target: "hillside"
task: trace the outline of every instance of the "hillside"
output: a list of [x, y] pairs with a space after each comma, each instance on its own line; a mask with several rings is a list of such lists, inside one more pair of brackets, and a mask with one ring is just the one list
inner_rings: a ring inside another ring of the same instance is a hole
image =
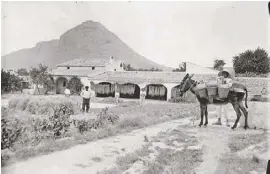
[[84, 59], [95, 58], [106, 59], [110, 57], [110, 56], [114, 56], [115, 58], [123, 60], [127, 64], [131, 64], [135, 68], [160, 68], [166, 70], [171, 70], [171, 68], [167, 68], [154, 62], [149, 60], [142, 56], [137, 53], [128, 46], [115, 35], [98, 22], [90, 21], [86, 21], [62, 34], [58, 40], [54, 40], [43, 42], [39, 42], [35, 47], [27, 49], [23, 49], [4, 56], [1, 58], [3, 68], [13, 69], [24, 68], [30, 68], [31, 66], [35, 66], [40, 63], [43, 63], [47, 65], [51, 68], [55, 68], [57, 64], [62, 63], [66, 61], [78, 58], [86, 58]]

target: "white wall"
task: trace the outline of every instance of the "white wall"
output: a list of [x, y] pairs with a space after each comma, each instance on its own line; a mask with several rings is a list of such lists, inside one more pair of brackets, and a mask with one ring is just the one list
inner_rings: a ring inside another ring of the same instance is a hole
[[217, 76], [218, 72], [218, 71], [213, 70], [209, 68], [204, 67], [194, 64], [187, 62], [186, 65], [186, 73], [202, 74], [216, 74]]
[[81, 81], [84, 86], [90, 86], [90, 80], [89, 82], [88, 77], [80, 77]]
[[121, 60], [114, 59], [110, 59], [109, 63], [110, 61], [110, 63], [106, 68], [107, 71], [116, 71], [114, 70], [119, 71], [123, 71], [124, 70], [122, 65], [122, 67], [120, 67], [121, 63], [123, 65]]

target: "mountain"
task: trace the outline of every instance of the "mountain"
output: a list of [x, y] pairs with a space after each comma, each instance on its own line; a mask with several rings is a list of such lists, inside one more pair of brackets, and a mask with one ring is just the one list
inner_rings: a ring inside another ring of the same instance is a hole
[[55, 68], [58, 64], [74, 59], [80, 58], [87, 59], [91, 58], [96, 59], [108, 59], [111, 55], [117, 59], [121, 59], [125, 63], [130, 65], [135, 68], [152, 68], [152, 67], [170, 71], [171, 69], [147, 59], [134, 51], [122, 41], [114, 34], [107, 29], [101, 24], [97, 22], [91, 21], [86, 21], [62, 34], [58, 40], [54, 40], [42, 42], [39, 42], [35, 47], [27, 49], [23, 49], [9, 54], [2, 57], [2, 67], [5, 69], [9, 69], [28, 68], [36, 66], [40, 63], [45, 64], [51, 68]]

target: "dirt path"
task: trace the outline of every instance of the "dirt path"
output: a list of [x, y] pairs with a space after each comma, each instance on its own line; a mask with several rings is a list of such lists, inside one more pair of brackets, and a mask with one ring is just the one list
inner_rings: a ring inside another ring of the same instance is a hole
[[180, 125], [187, 124], [189, 123], [189, 118], [177, 120], [134, 131], [130, 133], [96, 141], [85, 145], [79, 145], [67, 150], [59, 152], [56, 152], [52, 154], [34, 158], [23, 162], [19, 162], [10, 166], [3, 168], [2, 171], [3, 173], [14, 174], [34, 174], [38, 173], [43, 174], [67, 174], [78, 173], [82, 174], [87, 173], [95, 173], [100, 170], [107, 168], [113, 167], [115, 161], [118, 156], [123, 155], [129, 152], [132, 152], [141, 147], [144, 143], [144, 136], [146, 135], [149, 137], [156, 136], [160, 132], [175, 128]]
[[227, 146], [228, 142], [229, 135], [229, 131], [228, 128], [224, 127], [212, 127], [210, 128], [206, 128], [202, 131], [198, 132], [199, 141], [203, 148], [203, 161], [199, 167], [195, 170], [197, 174], [203, 174], [207, 173], [208, 174], [212, 174], [217, 173], [222, 174], [223, 169], [219, 167], [218, 169], [217, 167], [219, 163], [219, 160], [222, 154], [227, 153], [228, 153], [229, 150]]

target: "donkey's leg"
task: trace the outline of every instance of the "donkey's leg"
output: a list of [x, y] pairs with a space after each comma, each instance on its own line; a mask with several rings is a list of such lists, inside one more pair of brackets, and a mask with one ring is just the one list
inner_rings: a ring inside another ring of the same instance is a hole
[[201, 126], [203, 123], [203, 118], [205, 111], [205, 110], [202, 104], [200, 106], [201, 116], [201, 120], [199, 125], [201, 128]]
[[248, 112], [244, 106], [243, 105], [242, 101], [240, 101], [239, 104], [240, 108], [243, 113], [245, 117], [245, 122], [244, 129], [245, 129], [249, 128], [248, 123]]
[[233, 129], [235, 129], [236, 128], [241, 116], [240, 107], [238, 103], [236, 102], [232, 103], [232, 104], [237, 116], [237, 118], [232, 128]]
[[205, 109], [205, 124], [203, 125], [207, 126], [208, 124], [208, 109], [206, 104]]

